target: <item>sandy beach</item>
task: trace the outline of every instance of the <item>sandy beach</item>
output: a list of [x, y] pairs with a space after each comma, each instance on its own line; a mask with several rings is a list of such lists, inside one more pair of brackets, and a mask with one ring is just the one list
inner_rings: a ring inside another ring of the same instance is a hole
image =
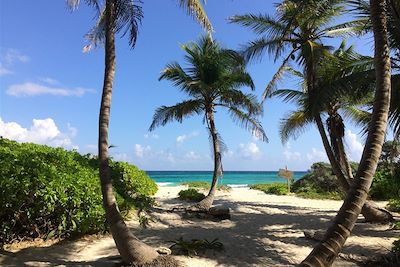
[[[156, 211], [151, 214], [155, 220], [148, 229], [141, 229], [136, 220], [128, 221], [130, 227], [139, 238], [154, 247], [168, 247], [172, 244], [168, 241], [182, 237], [186, 239], [205, 239], [211, 240], [218, 238], [224, 245], [224, 250], [220, 252], [209, 252], [192, 257], [184, 256], [175, 256], [186, 266], [292, 266], [298, 263], [310, 252], [316, 241], [304, 238], [303, 230], [325, 230], [341, 205], [341, 201], [304, 199], [293, 196], [284, 196], [268, 195], [262, 192], [244, 188], [234, 188], [229, 192], [218, 192], [215, 204], [230, 207], [232, 220], [217, 221], [188, 218], [183, 219], [178, 213]], [[73, 241], [65, 241], [46, 247], [34, 247], [26, 248], [0, 255], [0, 266], [113, 266], [118, 260], [118, 253], [110, 236], [106, 235], [98, 237], [88, 237]], [[342, 252], [333, 266], [358, 266], [357, 263], [369, 257], [386, 253], [391, 247], [392, 242], [400, 235], [400, 231], [391, 230], [389, 225], [375, 225], [363, 223], [361, 215], [352, 235], [348, 240]], [[183, 204], [176, 197], [178, 192], [185, 187], [160, 187], [156, 197], [160, 207], [167, 209]], [[385, 202], [378, 202], [379, 206], [384, 206]]]

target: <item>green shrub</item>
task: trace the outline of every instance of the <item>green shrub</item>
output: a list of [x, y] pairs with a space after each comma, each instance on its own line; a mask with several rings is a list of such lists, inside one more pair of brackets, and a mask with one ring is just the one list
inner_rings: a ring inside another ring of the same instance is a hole
[[121, 162], [111, 161], [110, 164], [111, 172], [111, 176], [115, 190], [122, 196], [127, 199], [128, 198], [135, 199], [136, 197], [144, 195], [144, 196], [153, 195], [157, 192], [158, 188], [155, 182], [152, 180], [150, 178], [145, 171], [141, 170], [135, 166], [132, 165], [125, 162]]
[[182, 190], [178, 193], [179, 199], [188, 201], [197, 202], [203, 200], [205, 197], [205, 195], [199, 192], [195, 189], [194, 188], [190, 188], [186, 190]]
[[286, 184], [280, 183], [273, 183], [269, 184], [255, 184], [250, 186], [250, 189], [259, 190], [264, 192], [267, 194], [284, 195], [288, 194], [288, 189]]
[[400, 212], [400, 199], [390, 199], [389, 202], [386, 207], [389, 210], [395, 212]]
[[201, 181], [195, 181], [191, 182], [185, 182], [181, 184], [187, 186], [190, 188], [206, 189], [210, 189], [210, 184], [209, 182]]
[[[93, 233], [106, 230], [100, 185], [98, 178], [97, 160], [89, 155], [83, 156], [75, 151], [67, 151], [61, 148], [56, 148], [28, 143], [21, 144], [0, 137], [0, 244], [8, 243], [23, 238], [41, 238], [62, 237], [77, 234]], [[129, 208], [124, 197], [116, 194], [116, 199], [121, 210]], [[145, 194], [155, 192], [145, 187], [140, 192]], [[121, 178], [117, 177], [114, 182]]]
[[389, 169], [381, 167], [376, 171], [371, 188], [369, 194], [371, 198], [381, 200], [385, 200], [393, 198], [400, 198], [400, 177], [397, 178], [392, 176]]

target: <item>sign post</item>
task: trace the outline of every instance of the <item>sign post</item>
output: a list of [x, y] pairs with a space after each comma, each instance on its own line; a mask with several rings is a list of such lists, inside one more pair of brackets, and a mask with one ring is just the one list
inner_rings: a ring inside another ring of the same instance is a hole
[[282, 178], [287, 179], [288, 193], [290, 193], [290, 186], [291, 182], [293, 179], [293, 172], [288, 170], [286, 165], [285, 169], [279, 169], [278, 176]]

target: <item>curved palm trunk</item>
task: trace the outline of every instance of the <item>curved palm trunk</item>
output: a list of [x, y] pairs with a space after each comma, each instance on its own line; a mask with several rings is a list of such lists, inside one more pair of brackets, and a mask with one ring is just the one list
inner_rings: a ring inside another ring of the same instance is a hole
[[[361, 213], [364, 217], [367, 222], [376, 223], [385, 223], [390, 222], [394, 220], [393, 215], [388, 211], [384, 209], [380, 208], [371, 200], [367, 200], [362, 208]], [[339, 155], [338, 156], [340, 162], [341, 162], [343, 170], [344, 170], [350, 185], [354, 179], [351, 166], [346, 154], [344, 147], [342, 138], [337, 138], [337, 146]]]
[[[343, 183], [347, 183], [346, 187], [342, 187], [343, 192], [348, 192], [348, 189], [352, 183], [354, 179], [351, 166], [348, 160], [345, 150], [343, 142], [344, 131], [344, 127], [342, 119], [338, 113], [335, 111], [332, 113], [330, 113], [328, 121], [329, 125], [329, 131], [331, 143], [334, 153], [336, 157], [335, 158], [341, 168], [336, 171], [340, 172], [343, 180], [341, 184]], [[364, 217], [367, 222], [377, 223], [381, 223], [393, 221], [393, 217], [391, 213], [387, 211], [376, 206], [374, 202], [370, 201], [366, 201], [362, 209], [361, 213]]]
[[371, 19], [373, 28], [375, 45], [375, 60], [374, 60], [376, 76], [376, 90], [371, 123], [370, 121], [368, 136], [359, 167], [355, 178], [344, 202], [322, 242], [317, 245], [306, 259], [301, 264], [301, 266], [331, 266], [336, 257], [342, 248], [346, 240], [350, 235], [356, 221], [366, 200], [378, 162], [382, 149], [386, 130], [388, 113], [390, 102], [390, 61], [388, 44], [387, 39], [387, 29], [385, 11], [385, 0], [370, 0], [371, 14]]
[[208, 125], [212, 139], [213, 144], [214, 160], [214, 168], [211, 187], [209, 192], [207, 196], [193, 207], [197, 209], [203, 211], [208, 211], [211, 207], [215, 198], [215, 194], [217, 190], [218, 178], [222, 170], [221, 165], [221, 154], [217, 131], [215, 125], [213, 113], [212, 109], [207, 111], [207, 115]]
[[114, 15], [114, 0], [107, 0], [106, 5], [106, 10], [107, 24], [105, 46], [105, 69], [103, 89], [99, 119], [99, 132], [98, 149], [100, 164], [100, 179], [103, 198], [103, 205], [105, 210], [107, 223], [109, 224], [111, 233], [113, 237], [118, 250], [122, 258], [123, 262], [128, 263], [142, 264], [153, 261], [159, 254], [152, 248], [141, 242], [132, 234], [124, 222], [119, 212], [113, 192], [108, 159], [109, 158], [108, 149], [108, 132], [110, 115], [111, 99], [116, 62], [115, 64], [115, 47], [114, 32], [112, 24]]

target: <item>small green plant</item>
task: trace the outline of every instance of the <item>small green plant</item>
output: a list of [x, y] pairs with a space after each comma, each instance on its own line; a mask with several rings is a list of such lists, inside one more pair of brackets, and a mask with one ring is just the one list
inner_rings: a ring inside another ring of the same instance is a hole
[[392, 248], [392, 252], [396, 253], [400, 253], [400, 239], [399, 239], [395, 241], [394, 240]]
[[388, 210], [395, 212], [400, 212], [400, 199], [390, 199], [389, 202], [386, 207], [387, 207]]
[[189, 241], [184, 240], [183, 237], [179, 237], [181, 238], [168, 242], [174, 243], [170, 246], [170, 249], [176, 248], [179, 252], [186, 255], [191, 256], [197, 255], [200, 252], [204, 252], [204, 251], [209, 249], [210, 250], [219, 251], [223, 250], [224, 247], [222, 242], [218, 241], [218, 238], [213, 239], [215, 240], [209, 241], [206, 239], [192, 239]]
[[273, 183], [269, 184], [255, 184], [250, 186], [250, 189], [259, 190], [264, 192], [267, 194], [284, 195], [288, 194], [288, 189], [286, 184], [280, 183]]
[[139, 225], [144, 229], [148, 228], [149, 227], [151, 222], [154, 222], [154, 219], [145, 215], [140, 215], [139, 218]]
[[206, 197], [205, 196], [204, 194], [199, 192], [195, 189], [194, 188], [190, 188], [186, 190], [182, 190], [178, 193], [179, 199], [188, 201], [197, 202], [202, 200]]
[[394, 223], [393, 228], [395, 230], [400, 230], [400, 221], [398, 221]]
[[195, 181], [191, 182], [186, 182], [182, 183], [182, 185], [187, 186], [190, 188], [205, 189], [205, 190], [210, 189], [210, 184], [209, 182], [201, 181]]
[[221, 191], [223, 191], [228, 192], [232, 190], [233, 189], [229, 186], [225, 185], [218, 185], [217, 189]]

